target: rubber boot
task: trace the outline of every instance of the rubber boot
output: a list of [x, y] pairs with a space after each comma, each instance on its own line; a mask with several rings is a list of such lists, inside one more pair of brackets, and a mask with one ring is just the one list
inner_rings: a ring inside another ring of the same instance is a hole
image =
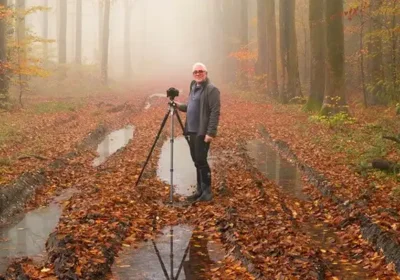
[[203, 183], [202, 186], [202, 191], [203, 191], [201, 195], [196, 201], [211, 201], [213, 197], [211, 190], [211, 186]]

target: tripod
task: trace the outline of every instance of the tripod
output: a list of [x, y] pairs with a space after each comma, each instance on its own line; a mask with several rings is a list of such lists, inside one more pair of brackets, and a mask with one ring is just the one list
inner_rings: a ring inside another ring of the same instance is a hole
[[[163, 128], [164, 127], [169, 115], [171, 116], [171, 135], [170, 142], [171, 146], [170, 163], [170, 170], [171, 174], [170, 181], [170, 202], [172, 205], [173, 201], [173, 155], [174, 133], [174, 116], [176, 115], [177, 118], [182, 129], [184, 132], [184, 128], [183, 123], [178, 113], [177, 109], [177, 105], [174, 101], [174, 96], [172, 95], [168, 96], [170, 98], [168, 111], [167, 112], [163, 120], [160, 128], [158, 132], [155, 140], [149, 153], [145, 163], [142, 169], [138, 178], [135, 186], [137, 187], [139, 183], [144, 171], [147, 164], [155, 147]], [[186, 140], [188, 139], [185, 136]]]

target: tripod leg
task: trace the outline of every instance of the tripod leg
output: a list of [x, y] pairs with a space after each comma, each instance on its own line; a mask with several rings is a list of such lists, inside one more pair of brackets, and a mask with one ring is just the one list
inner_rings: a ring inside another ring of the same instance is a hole
[[175, 113], [176, 115], [178, 120], [183, 132], [184, 132], [184, 126], [179, 114], [178, 113], [177, 109], [175, 107], [174, 111], [175, 109]]
[[152, 147], [149, 153], [145, 163], [137, 180], [136, 183], [135, 187], [137, 187], [142, 176], [146, 166], [148, 162], [155, 147], [160, 135], [165, 124], [168, 118], [168, 116], [170, 113], [170, 111], [168, 111], [165, 116], [163, 120], [160, 128], [157, 135]]
[[[181, 117], [180, 119], [180, 115], [179, 115], [177, 110], [175, 107], [174, 111], [175, 109], [175, 113], [177, 117], [177, 118], [182, 129], [183, 135], [184, 133], [184, 127]], [[186, 136], [185, 138], [187, 141], [189, 145], [189, 140]]]

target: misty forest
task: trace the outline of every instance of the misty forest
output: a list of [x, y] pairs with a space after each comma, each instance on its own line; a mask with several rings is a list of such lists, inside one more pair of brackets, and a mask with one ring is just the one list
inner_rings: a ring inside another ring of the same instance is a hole
[[0, 0], [0, 279], [244, 279], [400, 279], [400, 0], [21, 0]]

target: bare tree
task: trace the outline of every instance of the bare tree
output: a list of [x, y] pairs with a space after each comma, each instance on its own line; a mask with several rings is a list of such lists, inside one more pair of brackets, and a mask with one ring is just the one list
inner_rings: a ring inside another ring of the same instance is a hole
[[268, 70], [267, 61], [267, 47], [266, 28], [267, 22], [267, 1], [263, 0], [257, 0], [257, 31], [258, 53], [258, 58], [256, 64], [256, 71], [257, 75], [266, 75]]
[[267, 80], [268, 90], [271, 95], [276, 97], [278, 94], [278, 89], [277, 66], [277, 36], [276, 25], [275, 4], [275, 0], [266, 1], [266, 23], [268, 40], [267, 41], [267, 51], [268, 69], [268, 73]]
[[[49, 28], [48, 24], [49, 22], [49, 18], [48, 11], [44, 11], [43, 14], [43, 26], [42, 34], [43, 38], [47, 40], [48, 38]], [[48, 58], [48, 44], [49, 43], [45, 42], [43, 44], [43, 59], [45, 63], [47, 62]], [[48, 8], [49, 4], [49, 0], [43, 0], [43, 6], [47, 8]]]
[[[246, 0], [241, 0], [241, 48], [247, 51], [249, 50], [248, 46], [249, 42], [248, 35], [249, 37], [248, 22], [248, 1]], [[241, 84], [244, 88], [248, 88], [248, 78], [246, 72], [246, 61], [242, 61], [241, 74], [240, 80]]]
[[297, 42], [295, 24], [295, 0], [280, 0], [280, 41], [281, 59], [283, 75], [282, 80], [282, 86], [280, 94], [280, 98], [281, 102], [286, 103], [295, 97], [302, 96], [301, 89], [298, 65]]
[[60, 64], [65, 64], [67, 60], [67, 1], [63, 0], [59, 0], [59, 14], [60, 18], [59, 33], [59, 50], [58, 59]]
[[75, 50], [76, 54], [75, 61], [77, 64], [81, 64], [82, 62], [82, 0], [76, 0], [76, 45]]
[[104, 1], [99, 1], [98, 4], [98, 53], [97, 51], [99, 61], [101, 61], [102, 55], [103, 36], [103, 29], [104, 11], [103, 13], [104, 7]]
[[102, 49], [101, 72], [101, 76], [103, 84], [106, 85], [108, 84], [108, 63], [109, 37], [109, 33], [110, 11], [110, 0], [106, 0], [105, 3], [104, 11], [103, 30], [103, 40]]
[[124, 29], [125, 33], [124, 38], [125, 36], [124, 59], [124, 73], [126, 78], [128, 79], [130, 78], [132, 74], [131, 49], [131, 15], [133, 4], [132, 0], [125, 0], [125, 20]]
[[383, 66], [383, 58], [382, 37], [378, 35], [382, 27], [382, 17], [379, 10], [382, 5], [382, 0], [376, 0], [371, 2], [370, 7], [371, 20], [370, 21], [370, 36], [368, 44], [368, 51], [369, 55], [368, 60], [368, 81], [369, 85], [366, 100], [367, 105], [375, 105], [379, 104], [380, 95], [384, 91], [384, 87], [382, 85], [385, 78]]

